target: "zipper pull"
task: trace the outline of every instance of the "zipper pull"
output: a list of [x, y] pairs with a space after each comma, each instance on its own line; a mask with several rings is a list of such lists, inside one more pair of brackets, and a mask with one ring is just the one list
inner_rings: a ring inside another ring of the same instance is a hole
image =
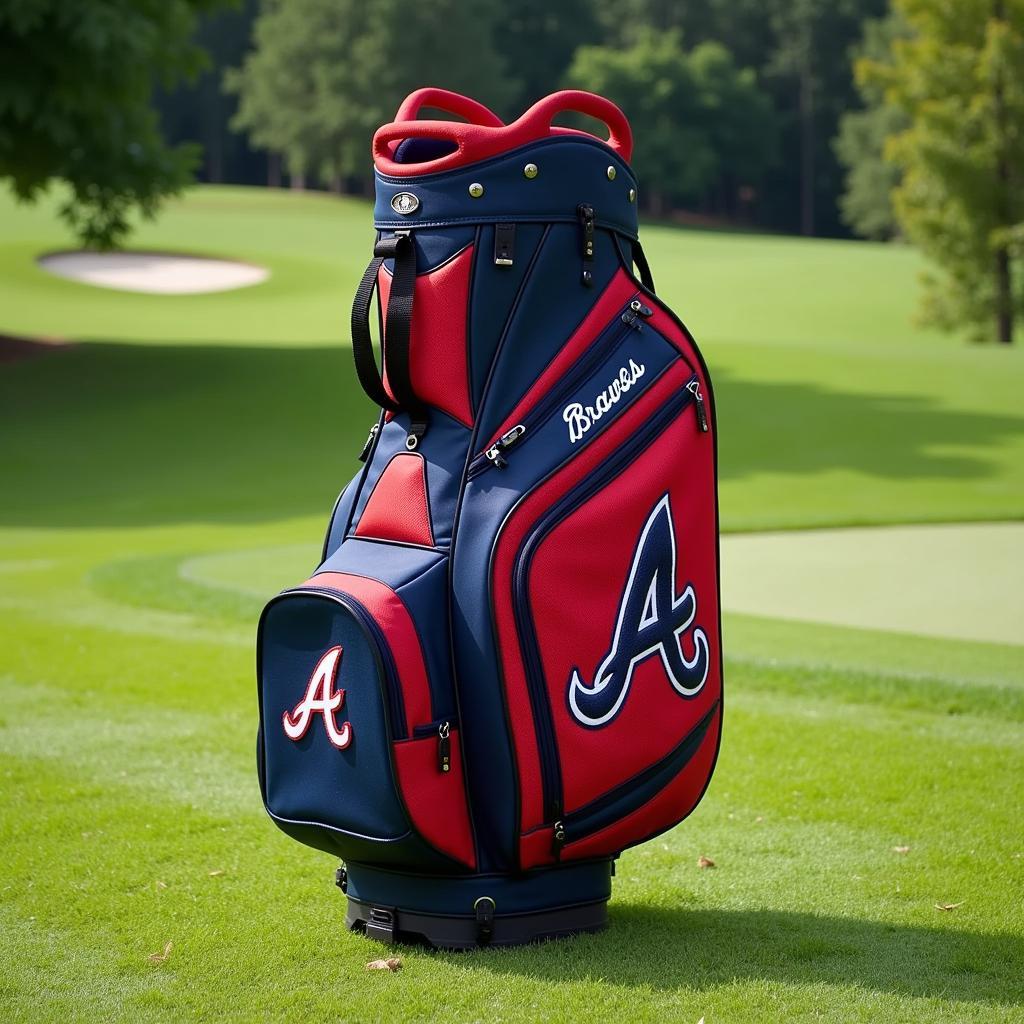
[[554, 823], [553, 832], [552, 851], [556, 859], [560, 858], [561, 851], [566, 839], [566, 835], [563, 822], [559, 820]]
[[379, 423], [375, 423], [370, 429], [369, 434], [363, 447], [358, 456], [359, 461], [366, 462], [380, 427]]
[[582, 229], [582, 251], [583, 267], [581, 281], [586, 286], [591, 286], [593, 281], [589, 266], [593, 261], [594, 256], [595, 212], [593, 207], [588, 204], [580, 204], [577, 208], [577, 213]]
[[638, 299], [634, 299], [622, 316], [622, 321], [628, 325], [634, 327], [639, 330], [637, 323], [638, 317], [642, 316], [646, 318], [653, 315], [653, 310], [645, 305]]
[[502, 453], [516, 444], [525, 433], [525, 427], [520, 424], [512, 428], [496, 440], [494, 444], [485, 452], [486, 458], [497, 468], [506, 468], [509, 462]]
[[699, 380], [693, 380], [686, 385], [687, 390], [693, 395], [696, 403], [697, 416], [701, 432], [708, 432], [709, 426], [704, 400], [700, 390]]
[[438, 768], [441, 772], [446, 774], [451, 771], [450, 742], [450, 723], [446, 721], [440, 724], [438, 732]]

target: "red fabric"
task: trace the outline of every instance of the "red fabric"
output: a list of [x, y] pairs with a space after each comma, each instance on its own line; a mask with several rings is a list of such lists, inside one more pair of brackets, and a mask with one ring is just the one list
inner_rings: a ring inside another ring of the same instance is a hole
[[438, 737], [434, 736], [397, 742], [393, 746], [400, 788], [414, 828], [432, 845], [470, 868], [475, 868], [475, 857], [466, 801], [461, 753], [457, 729], [450, 732], [451, 770], [446, 774], [439, 770], [437, 760]]
[[[513, 123], [501, 127], [490, 124], [426, 120], [397, 120], [378, 129], [374, 136], [372, 150], [377, 171], [390, 176], [412, 176], [448, 170], [491, 157], [554, 134], [577, 134], [592, 137], [589, 133], [551, 126], [551, 122], [558, 114], [569, 111], [582, 112], [604, 122], [609, 128], [608, 146], [628, 163], [632, 154], [632, 135], [627, 119], [617, 106], [603, 97], [577, 90], [565, 90], [550, 95], [538, 101]], [[393, 145], [406, 138], [441, 139], [455, 144], [455, 151], [432, 160], [409, 164], [396, 163], [393, 158]], [[416, 94], [412, 94], [403, 104], [399, 114]], [[460, 97], [470, 103], [476, 102]]]
[[402, 452], [393, 456], [376, 482], [364, 508], [354, 532], [355, 536], [434, 546], [426, 480], [426, 464], [422, 455], [415, 452]]
[[627, 846], [673, 826], [685, 818], [694, 808], [701, 798], [713, 768], [718, 748], [721, 711], [714, 715], [703, 741], [693, 759], [675, 780], [650, 801], [617, 822], [596, 833], [565, 846], [561, 854], [561, 860], [583, 859], [617, 853]]
[[359, 575], [334, 572], [315, 573], [303, 586], [325, 587], [349, 594], [360, 602], [378, 623], [391, 648], [403, 694], [406, 716], [405, 731], [409, 732], [414, 725], [431, 721], [430, 690], [420, 639], [408, 610], [399, 595], [384, 583]]
[[[424, 401], [444, 411], [468, 427], [473, 423], [469, 393], [467, 351], [467, 324], [470, 274], [474, 246], [470, 245], [440, 267], [416, 276], [410, 342], [410, 370], [414, 393]], [[386, 313], [392, 277], [382, 268], [377, 278], [382, 307]], [[391, 391], [385, 371], [384, 384], [390, 395]]]
[[522, 870], [527, 870], [533, 867], [550, 863], [554, 860], [553, 853], [554, 830], [551, 826], [539, 828], [522, 836], [520, 844], [520, 866]]
[[548, 365], [495, 433], [483, 450], [490, 447], [496, 439], [521, 422], [525, 417], [562, 378], [572, 365], [586, 350], [623, 307], [637, 294], [636, 286], [623, 271], [619, 270], [573, 334]]

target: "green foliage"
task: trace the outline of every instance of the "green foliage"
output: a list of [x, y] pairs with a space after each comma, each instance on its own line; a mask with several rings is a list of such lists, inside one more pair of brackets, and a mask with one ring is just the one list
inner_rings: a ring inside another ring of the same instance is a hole
[[1, 0], [0, 17], [0, 179], [9, 178], [18, 197], [32, 201], [56, 179], [68, 183], [71, 193], [61, 213], [84, 244], [104, 249], [119, 244], [129, 232], [132, 211], [152, 218], [164, 197], [180, 190], [189, 180], [198, 155], [194, 145], [167, 146], [163, 140], [150, 100], [155, 81], [170, 86], [182, 76], [194, 75], [202, 66], [203, 52], [191, 42], [197, 12], [214, 7], [219, 0], [35, 0], [31, 3]]
[[391, 120], [403, 96], [426, 83], [474, 94], [485, 103], [502, 105], [509, 93], [501, 61], [492, 44], [496, 5], [490, 0], [436, 0], [428, 5], [415, 0], [379, 0], [371, 7], [360, 0], [266, 0], [254, 29], [255, 48], [240, 68], [228, 73], [225, 86], [241, 98], [234, 126], [248, 132], [254, 144], [282, 154], [292, 175], [316, 174], [322, 178], [341, 176], [367, 177], [370, 139], [377, 126]]
[[906, 114], [911, 126], [891, 139], [886, 154], [904, 174], [894, 194], [895, 212], [905, 232], [937, 266], [927, 277], [923, 318], [946, 329], [968, 329], [974, 338], [1012, 341], [1014, 322], [1024, 311], [1024, 87], [1024, 0], [961, 0], [955, 5], [938, 0], [896, 0], [896, 8], [911, 29], [910, 38], [894, 40], [889, 61], [863, 60], [859, 69], [864, 81], [884, 90], [885, 101]]
[[567, 76], [570, 85], [606, 95], [628, 112], [634, 132], [635, 146], [633, 162], [644, 186], [640, 194], [657, 213], [671, 203], [701, 200], [715, 188], [733, 189], [756, 182], [774, 156], [776, 137], [771, 105], [759, 90], [753, 70], [737, 68], [730, 52], [718, 43], [703, 42], [688, 52], [683, 49], [679, 32], [672, 30], [659, 34], [645, 30], [631, 46], [620, 50], [604, 47], [580, 47]]
[[[908, 128], [907, 116], [900, 108], [886, 102], [883, 89], [874, 80], [862, 78], [857, 83], [864, 109], [850, 111], [842, 116], [838, 135], [834, 143], [837, 156], [846, 169], [845, 188], [839, 200], [843, 221], [862, 237], [888, 240], [897, 234], [898, 228], [890, 196], [900, 181], [900, 169], [885, 158], [886, 139]], [[899, 15], [893, 12], [884, 18], [865, 21], [863, 40], [854, 53], [855, 61], [887, 63], [893, 41], [906, 35], [906, 27]]]

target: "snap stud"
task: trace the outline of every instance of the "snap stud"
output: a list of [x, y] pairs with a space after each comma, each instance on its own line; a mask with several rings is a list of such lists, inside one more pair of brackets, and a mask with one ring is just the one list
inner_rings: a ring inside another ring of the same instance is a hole
[[615, 180], [617, 173], [615, 166], [609, 165], [606, 172], [608, 180], [612, 181]]
[[484, 193], [484, 187], [481, 183], [475, 182], [469, 185], [468, 191], [470, 196], [474, 198], [480, 198]]
[[536, 164], [533, 163], [529, 163], [525, 165], [523, 172], [526, 179], [533, 179], [538, 176], [539, 170]]

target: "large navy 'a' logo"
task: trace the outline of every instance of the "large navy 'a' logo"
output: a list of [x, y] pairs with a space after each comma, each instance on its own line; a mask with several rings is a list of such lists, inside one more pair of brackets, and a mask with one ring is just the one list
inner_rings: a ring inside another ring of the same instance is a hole
[[597, 727], [610, 722], [620, 711], [628, 693], [635, 668], [648, 657], [659, 655], [672, 687], [684, 698], [694, 697], [705, 686], [710, 662], [707, 636], [701, 628], [693, 627], [691, 637], [693, 656], [687, 659], [683, 647], [683, 635], [690, 631], [697, 611], [696, 598], [692, 583], [676, 596], [676, 547], [669, 497], [666, 493], [659, 500], [648, 517], [640, 536], [620, 605], [611, 647], [596, 670], [593, 683], [589, 685], [583, 680], [578, 669], [574, 669], [568, 684], [568, 703], [573, 716], [584, 726]]

